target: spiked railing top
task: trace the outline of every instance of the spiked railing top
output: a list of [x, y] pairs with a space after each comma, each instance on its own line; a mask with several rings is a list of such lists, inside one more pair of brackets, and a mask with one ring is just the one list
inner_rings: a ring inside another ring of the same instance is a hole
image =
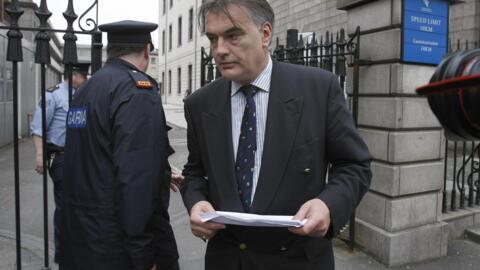
[[13, 0], [10, 4], [5, 11], [9, 15], [11, 19], [10, 24], [11, 27], [7, 33], [8, 39], [7, 57], [7, 61], [18, 62], [23, 61], [22, 40], [23, 36], [21, 32], [19, 31], [18, 27], [19, 27], [18, 23], [19, 19], [24, 12], [24, 11], [19, 8], [18, 0]]
[[50, 18], [52, 14], [48, 9], [47, 5], [46, 0], [42, 0], [39, 8], [35, 10], [35, 13], [38, 18], [39, 18], [40, 22], [40, 28], [48, 28], [47, 20]]
[[62, 14], [67, 21], [68, 26], [67, 27], [67, 31], [63, 37], [65, 41], [64, 45], [63, 60], [62, 62], [65, 64], [74, 64], [78, 61], [76, 44], [77, 38], [74, 33], [73, 24], [78, 17], [75, 13], [73, 5], [73, 0], [69, 0], [68, 3], [67, 10]]
[[18, 0], [12, 0], [12, 1], [5, 10], [6, 13], [10, 16], [11, 20], [11, 22], [10, 23], [12, 27], [17, 27], [18, 25], [18, 21], [20, 17], [24, 12], [25, 11], [21, 10], [19, 5]]
[[46, 0], [42, 0], [39, 8], [35, 10], [35, 15], [39, 18], [40, 22], [40, 31], [36, 34], [35, 39], [37, 43], [36, 45], [35, 58], [35, 63], [44, 64], [50, 64], [50, 50], [49, 45], [50, 37], [48, 31], [49, 27], [48, 23], [48, 19], [52, 14], [48, 9], [47, 5]]
[[314, 47], [318, 46], [318, 43], [315, 32], [314, 32], [312, 36], [311, 42], [310, 43], [310, 47]]
[[69, 0], [68, 3], [67, 9], [63, 14], [64, 18], [67, 20], [68, 26], [67, 30], [73, 30], [73, 24], [74, 22], [78, 17], [74, 10], [73, 4], [73, 0]]

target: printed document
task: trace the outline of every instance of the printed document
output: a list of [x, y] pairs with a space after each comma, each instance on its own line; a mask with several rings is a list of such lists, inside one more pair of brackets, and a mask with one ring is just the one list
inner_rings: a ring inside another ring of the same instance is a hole
[[301, 221], [299, 220], [292, 220], [293, 216], [264, 215], [251, 214], [234, 212], [217, 211], [215, 212], [210, 212], [201, 214], [202, 222], [212, 221], [217, 223], [226, 224], [246, 226], [271, 227], [303, 227], [307, 221], [306, 219]]

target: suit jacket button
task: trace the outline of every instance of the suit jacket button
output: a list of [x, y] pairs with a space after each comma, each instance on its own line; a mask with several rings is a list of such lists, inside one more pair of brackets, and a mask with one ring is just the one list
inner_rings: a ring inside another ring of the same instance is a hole
[[283, 246], [279, 249], [282, 251], [286, 251], [287, 249], [287, 248]]
[[245, 250], [247, 247], [248, 246], [244, 243], [241, 243], [239, 246], [240, 250]]
[[311, 172], [311, 169], [309, 168], [305, 168], [304, 171], [305, 174], [307, 174]]

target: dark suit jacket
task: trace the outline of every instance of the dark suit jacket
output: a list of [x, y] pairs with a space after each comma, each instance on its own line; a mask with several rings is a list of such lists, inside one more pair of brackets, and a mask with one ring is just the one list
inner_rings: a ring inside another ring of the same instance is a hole
[[[317, 197], [326, 203], [331, 213], [331, 226], [326, 239], [296, 236], [284, 228], [280, 229], [228, 226], [209, 241], [206, 253], [206, 269], [241, 269], [334, 269], [333, 253], [330, 240], [347, 222], [353, 210], [368, 189], [371, 177], [370, 165], [371, 157], [366, 146], [357, 133], [351, 114], [345, 106], [345, 100], [335, 75], [320, 69], [282, 63], [273, 61], [264, 148], [260, 173], [256, 190], [252, 204], [251, 213], [277, 215], [294, 215], [304, 202]], [[188, 210], [200, 200], [208, 200], [216, 210], [244, 212], [237, 190], [232, 142], [230, 92], [230, 81], [220, 78], [194, 93], [185, 100], [185, 113], [188, 126], [188, 161], [184, 169], [185, 180], [181, 189], [184, 202]], [[330, 168], [326, 179], [329, 163]]]

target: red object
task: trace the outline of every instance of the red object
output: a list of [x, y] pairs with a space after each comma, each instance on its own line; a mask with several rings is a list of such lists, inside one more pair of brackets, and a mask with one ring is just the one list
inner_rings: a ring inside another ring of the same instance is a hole
[[453, 92], [461, 90], [461, 88], [467, 88], [471, 87], [480, 86], [480, 74], [475, 74], [477, 75], [472, 75], [453, 78], [431, 83], [417, 88], [416, 90], [417, 94], [422, 95], [438, 94], [444, 92]]
[[415, 89], [419, 95], [427, 96], [429, 104], [433, 112], [441, 124], [444, 128], [446, 137], [452, 140], [478, 140], [480, 136], [480, 48], [467, 51], [457, 52], [448, 56], [440, 63], [432, 77], [429, 84]]

